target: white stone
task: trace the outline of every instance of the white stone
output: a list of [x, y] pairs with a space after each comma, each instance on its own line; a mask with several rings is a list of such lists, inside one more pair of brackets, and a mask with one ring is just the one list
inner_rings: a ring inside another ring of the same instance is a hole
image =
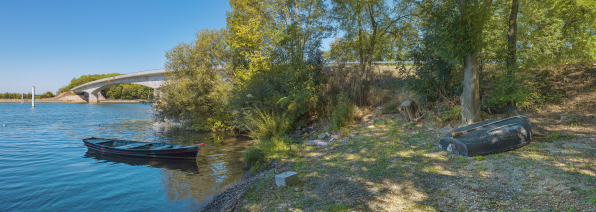
[[289, 186], [297, 184], [299, 181], [299, 177], [297, 173], [295, 172], [288, 171], [275, 176], [276, 185], [279, 186]]
[[327, 146], [329, 143], [319, 139], [314, 139], [316, 140], [307, 140], [303, 141], [308, 145], [313, 146]]
[[322, 133], [318, 135], [319, 140], [320, 139], [324, 139], [326, 136], [326, 134], [324, 133]]

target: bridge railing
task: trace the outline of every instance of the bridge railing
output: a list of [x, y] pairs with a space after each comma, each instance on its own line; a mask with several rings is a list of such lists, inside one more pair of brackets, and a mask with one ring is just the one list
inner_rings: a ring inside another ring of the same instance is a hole
[[156, 73], [161, 73], [165, 72], [165, 69], [153, 69], [155, 70], [151, 70], [136, 72], [115, 76], [101, 79], [86, 83], [75, 87], [69, 90], [73, 91], [79, 88], [89, 85], [97, 83], [109, 81], [114, 80], [136, 76], [144, 75]]

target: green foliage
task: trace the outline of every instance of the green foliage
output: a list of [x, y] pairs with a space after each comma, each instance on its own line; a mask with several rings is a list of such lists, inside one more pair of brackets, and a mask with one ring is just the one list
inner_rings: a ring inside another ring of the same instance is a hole
[[276, 65], [294, 63], [301, 61], [308, 60], [308, 53], [309, 49], [317, 48], [321, 39], [329, 35], [332, 29], [328, 23], [324, 2], [313, 0], [302, 1], [268, 0], [261, 1], [253, 0], [230, 0], [232, 11], [227, 13], [227, 25], [230, 32], [227, 41], [233, 50], [234, 60], [234, 76], [239, 84], [249, 81], [258, 73], [269, 70]]
[[255, 146], [251, 146], [243, 152], [244, 163], [246, 168], [249, 168], [257, 165], [265, 161], [265, 157], [263, 153], [259, 148]]
[[426, 47], [430, 48], [444, 60], [453, 65], [461, 64], [465, 56], [470, 53], [479, 53], [488, 44], [483, 41], [483, 32], [493, 12], [491, 4], [492, 1], [478, 1], [466, 0], [462, 1], [446, 0], [438, 0], [434, 1], [426, 1], [421, 6], [421, 17], [423, 21], [421, 28], [424, 34], [424, 40], [429, 42], [425, 42]]
[[[23, 94], [19, 93], [10, 93], [6, 92], [8, 93], [0, 94], [0, 99], [22, 99], [20, 98], [27, 99], [32, 99], [32, 97], [31, 93], [21, 95]], [[55, 95], [51, 92], [49, 91], [41, 95], [36, 95], [36, 98], [40, 99], [43, 98], [48, 98], [55, 97]]]
[[82, 77], [76, 78], [76, 77], [71, 80], [70, 84], [64, 87], [60, 88], [57, 94], [70, 91], [70, 89], [71, 89], [77, 86], [93, 81], [101, 79], [121, 75], [118, 73], [113, 73], [109, 74], [104, 74], [84, 75], [80, 76]]
[[290, 124], [287, 119], [285, 115], [279, 115], [272, 113], [266, 112], [258, 108], [254, 108], [248, 117], [248, 127], [250, 131], [250, 137], [260, 140], [267, 140], [279, 136], [284, 133], [290, 129]]
[[246, 168], [250, 168], [250, 171], [253, 172], [259, 171], [266, 163], [264, 162], [268, 159], [274, 159], [279, 158], [283, 156], [287, 156], [290, 152], [292, 143], [295, 143], [294, 139], [287, 136], [282, 135], [262, 140], [255, 140], [255, 144], [246, 150], [243, 154], [245, 166]]
[[226, 79], [222, 78], [223, 72], [217, 67], [225, 67], [230, 57], [227, 44], [224, 39], [226, 35], [226, 30], [202, 30], [197, 33], [197, 39], [192, 43], [181, 43], [166, 53], [167, 60], [165, 66], [167, 71], [166, 80], [161, 89], [163, 93], [155, 107], [157, 111], [155, 118], [162, 121], [166, 119], [184, 124], [198, 130], [216, 130], [229, 129], [229, 116], [227, 112], [227, 96], [231, 85]]
[[121, 84], [110, 87], [101, 91], [102, 95], [107, 99], [146, 99], [149, 95], [149, 98], [153, 99], [153, 93], [154, 89], [149, 87], [135, 84], [125, 83], [127, 84]]
[[442, 113], [441, 118], [444, 121], [458, 120], [462, 118], [462, 116], [461, 114], [463, 110], [458, 106], [450, 106]]
[[[308, 61], [302, 62], [298, 61], [290, 64], [279, 64], [268, 70], [264, 70], [254, 74], [254, 77], [240, 84], [235, 85], [231, 91], [230, 98], [231, 113], [233, 121], [233, 126], [241, 130], [248, 130], [248, 124], [252, 122], [246, 119], [252, 116], [253, 108], [258, 108], [263, 111], [282, 117], [289, 123], [288, 128], [292, 127], [296, 124], [305, 123], [309, 117], [320, 114], [318, 94], [321, 89], [320, 80], [322, 76], [322, 61]], [[309, 58], [318, 58], [321, 56], [316, 54], [310, 54]]]
[[[20, 99], [22, 98], [21, 93], [10, 93], [6, 92], [8, 93], [0, 94], [0, 99]], [[23, 97], [25, 99], [31, 99], [32, 97], [31, 93], [27, 93], [29, 94], [24, 94]]]
[[334, 107], [333, 112], [331, 117], [330, 128], [335, 131], [339, 131], [342, 128], [349, 125], [354, 119], [355, 105], [349, 102], [349, 100], [343, 96], [340, 96], [337, 105]]
[[568, 133], [570, 134], [566, 134], [565, 136], [567, 139], [571, 139], [575, 138], [575, 134], [573, 133]]
[[48, 91], [47, 92], [41, 95], [36, 95], [36, 99], [37, 97], [42, 98], [51, 98], [56, 96], [52, 93], [53, 92]]
[[[457, 71], [456, 66], [444, 59], [429, 47], [431, 45], [425, 45], [424, 47], [416, 48], [412, 51], [412, 57], [414, 61], [414, 75], [406, 75], [405, 79], [407, 83], [407, 87], [416, 94], [421, 101], [427, 103], [434, 102], [447, 99], [457, 95], [461, 95], [462, 91], [461, 83], [463, 78], [462, 73]], [[404, 66], [401, 66], [399, 70], [403, 73], [407, 73], [411, 70]], [[425, 41], [430, 43], [432, 41], [425, 39]]]
[[[368, 66], [370, 61], [392, 61], [398, 59], [403, 59], [413, 40], [418, 39], [418, 33], [411, 18], [411, 14], [415, 12], [415, 1], [408, 0], [391, 2], [382, 0], [354, 1], [332, 0], [330, 18], [337, 23], [338, 29], [342, 30], [343, 34], [343, 38], [338, 38], [330, 45], [331, 49], [326, 55], [330, 60], [338, 62], [348, 61], [349, 62], [357, 61], [361, 63], [361, 67]], [[361, 74], [365, 77], [369, 74], [367, 69], [363, 69]]]
[[483, 156], [478, 156], [480, 155], [476, 156], [473, 156], [472, 158], [477, 161], [481, 161], [485, 160], [485, 157]]
[[[153, 99], [153, 90], [152, 88], [140, 85], [126, 83], [112, 86], [101, 91], [102, 95], [108, 99], [146, 99], [148, 94]], [[104, 74], [84, 75], [78, 78], [73, 78], [70, 83], [70, 84], [66, 86], [59, 89], [58, 94], [65, 92], [69, 92], [73, 88], [80, 85], [93, 81], [106, 78], [121, 75], [118, 73], [114, 73], [110, 74]]]
[[533, 97], [536, 93], [536, 89], [533, 85], [529, 83], [529, 80], [523, 80], [523, 78], [529, 79], [531, 77], [526, 74], [522, 73], [510, 75], [503, 71], [487, 73], [483, 79], [484, 85], [482, 86], [484, 95], [484, 104], [486, 108], [497, 109], [504, 108], [510, 105], [514, 105], [518, 104], [523, 107], [528, 106]]
[[546, 64], [583, 61], [592, 61], [596, 59], [594, 51], [596, 47], [596, 38], [594, 29], [596, 29], [596, 2], [587, 0], [548, 0], [544, 1], [531, 1], [527, 2], [519, 17], [520, 26], [519, 52], [525, 56], [526, 63], [544, 65]]
[[554, 141], [560, 138], [561, 137], [560, 132], [557, 132], [553, 134], [547, 136], [547, 140], [552, 142], [553, 141]]
[[596, 196], [590, 196], [592, 197], [588, 197], [587, 200], [589, 203], [596, 205]]

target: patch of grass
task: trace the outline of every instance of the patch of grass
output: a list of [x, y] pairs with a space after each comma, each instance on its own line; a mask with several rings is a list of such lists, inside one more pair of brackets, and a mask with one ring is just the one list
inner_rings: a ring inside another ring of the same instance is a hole
[[571, 206], [566, 206], [566, 212], [573, 212], [576, 210]]
[[592, 196], [588, 198], [587, 197], [587, 202], [591, 203], [592, 204], [596, 205], [596, 196]]
[[337, 204], [335, 205], [334, 205], [328, 208], [327, 211], [333, 212], [348, 211], [349, 211], [350, 207], [344, 204]]
[[349, 125], [354, 120], [355, 114], [355, 109], [356, 111], [355, 105], [351, 104], [347, 99], [340, 99], [339, 103], [338, 104], [333, 111], [330, 124], [330, 128], [335, 131], [339, 131], [342, 128]]
[[568, 133], [570, 134], [566, 134], [565, 136], [567, 139], [571, 139], [575, 138], [575, 134], [573, 133]]
[[459, 211], [464, 211], [464, 201], [462, 200], [459, 204], [457, 208]]
[[485, 160], [485, 157], [483, 156], [477, 155], [479, 156], [473, 156], [472, 158], [476, 160], [477, 161], [481, 161]]
[[551, 142], [560, 138], [561, 137], [560, 132], [556, 132], [556, 133], [549, 135], [548, 135], [546, 139]]

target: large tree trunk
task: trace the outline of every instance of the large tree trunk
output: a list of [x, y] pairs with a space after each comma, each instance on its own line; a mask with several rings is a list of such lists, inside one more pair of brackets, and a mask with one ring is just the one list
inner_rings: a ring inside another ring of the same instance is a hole
[[478, 114], [480, 107], [479, 77], [478, 70], [478, 66], [477, 57], [474, 52], [467, 54], [464, 60], [464, 75], [463, 92], [461, 98], [462, 115], [462, 119], [464, 124], [469, 124], [474, 122], [474, 117]]
[[[461, 97], [462, 117], [462, 122], [465, 124], [469, 124], [473, 123], [480, 109], [479, 73], [476, 51], [472, 50], [466, 53], [464, 60], [464, 75], [463, 92]], [[469, 25], [476, 24], [473, 22], [468, 22], [467, 16], [470, 15], [467, 10], [472, 9], [472, 4], [470, 0], [458, 0], [459, 6], [460, 14], [463, 25]], [[485, 0], [485, 3], [482, 7], [482, 9], [490, 8], [493, 0]], [[475, 35], [471, 34], [468, 36], [473, 37], [480, 36], [482, 35]]]
[[508, 49], [506, 65], [507, 65], [507, 72], [510, 78], [513, 74], [513, 70], [516, 69], [516, 46], [517, 24], [517, 16], [519, 5], [519, 0], [512, 0], [512, 5], [511, 12], [509, 20], [508, 43]]

